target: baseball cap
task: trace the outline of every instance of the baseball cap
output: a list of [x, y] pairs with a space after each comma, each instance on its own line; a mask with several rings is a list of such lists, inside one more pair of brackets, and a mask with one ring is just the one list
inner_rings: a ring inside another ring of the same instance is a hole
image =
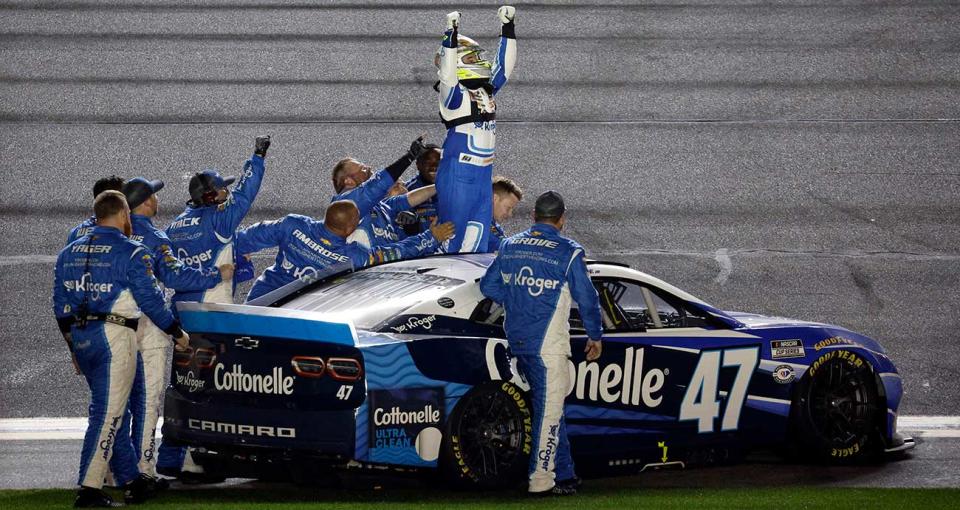
[[164, 183], [159, 180], [149, 180], [143, 177], [136, 177], [126, 182], [122, 187], [122, 191], [126, 198], [129, 208], [132, 210], [146, 201], [150, 196], [159, 191], [164, 187]]
[[191, 199], [194, 203], [199, 205], [203, 203], [203, 194], [225, 188], [235, 181], [235, 177], [223, 177], [216, 169], [205, 169], [191, 177], [188, 188]]
[[550, 190], [540, 195], [535, 202], [535, 216], [543, 218], [557, 218], [563, 215], [565, 211], [565, 205], [562, 197], [558, 192]]

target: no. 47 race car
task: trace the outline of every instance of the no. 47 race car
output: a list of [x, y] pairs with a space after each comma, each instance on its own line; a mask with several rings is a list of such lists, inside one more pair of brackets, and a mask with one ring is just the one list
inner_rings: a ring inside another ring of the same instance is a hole
[[[478, 283], [492, 255], [436, 256], [392, 263], [353, 272], [334, 267], [311, 283], [296, 282], [247, 305], [180, 303], [179, 310], [185, 329], [191, 332], [191, 349], [175, 354], [172, 382], [165, 399], [164, 439], [195, 447], [194, 458], [207, 469], [225, 476], [261, 476], [285, 471], [297, 477], [324, 467], [383, 466], [411, 469], [437, 468], [468, 485], [484, 487], [522, 482], [532, 447], [531, 401], [504, 339], [502, 309], [480, 294]], [[874, 340], [836, 326], [719, 310], [656, 278], [618, 264], [594, 262], [587, 265], [601, 300], [605, 328], [602, 358], [588, 363], [582, 353], [586, 338], [576, 309], [571, 311], [572, 358], [568, 364], [571, 377], [565, 411], [574, 460], [580, 473], [638, 471], [652, 467], [723, 462], [760, 446], [800, 451], [820, 460], [843, 462], [907, 449], [915, 444], [895, 431], [902, 391], [901, 378], [882, 347]]]

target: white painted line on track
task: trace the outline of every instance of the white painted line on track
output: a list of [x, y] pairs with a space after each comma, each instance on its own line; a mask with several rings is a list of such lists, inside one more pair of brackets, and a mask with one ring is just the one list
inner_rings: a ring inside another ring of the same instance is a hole
[[16, 255], [12, 256], [0, 256], [0, 266], [12, 266], [17, 265], [55, 263], [57, 259], [57, 255]]
[[[33, 441], [78, 440], [83, 439], [87, 424], [87, 418], [83, 417], [56, 418], [48, 417], [20, 418], [0, 419], [0, 441]], [[898, 431], [924, 438], [960, 438], [960, 416], [898, 416]], [[161, 437], [162, 418], [159, 418], [156, 430], [157, 437]]]

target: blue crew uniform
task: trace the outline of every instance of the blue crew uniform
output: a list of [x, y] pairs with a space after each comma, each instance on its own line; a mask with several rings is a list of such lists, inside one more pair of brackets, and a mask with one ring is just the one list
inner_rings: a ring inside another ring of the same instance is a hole
[[309, 280], [326, 267], [340, 263], [350, 263], [354, 269], [417, 256], [434, 251], [438, 246], [432, 232], [428, 231], [396, 243], [370, 248], [366, 248], [354, 242], [349, 242], [328, 230], [322, 222], [302, 215], [289, 215], [281, 219], [257, 223], [237, 233], [237, 245], [238, 253], [246, 254], [273, 247], [279, 247], [275, 263], [258, 278], [246, 299], [252, 300], [298, 279]]
[[[419, 219], [419, 232], [424, 232], [428, 230], [434, 220], [438, 219], [437, 204], [437, 198], [435, 194], [428, 200], [413, 208], [412, 211], [416, 213]], [[425, 182], [419, 174], [405, 183], [408, 190], [413, 191], [433, 184]]]
[[484, 295], [503, 305], [505, 312], [504, 326], [511, 352], [518, 358], [518, 367], [531, 387], [534, 415], [534, 447], [530, 463], [530, 491], [537, 492], [550, 490], [556, 482], [573, 479], [575, 475], [563, 418], [563, 406], [569, 377], [567, 360], [571, 355], [568, 324], [571, 298], [577, 303], [587, 333], [591, 339], [600, 340], [602, 333], [601, 313], [598, 295], [590, 280], [584, 260], [584, 251], [579, 244], [562, 236], [553, 225], [538, 223], [528, 230], [508, 238], [500, 246], [500, 251], [480, 282], [480, 289]]
[[[235, 256], [234, 239], [237, 229], [252, 206], [261, 186], [265, 171], [264, 157], [255, 154], [245, 162], [243, 170], [226, 201], [215, 205], [188, 204], [187, 208], [167, 227], [166, 232], [173, 244], [174, 253], [179, 260], [191, 267], [205, 270], [229, 263], [235, 264], [236, 268], [233, 280], [220, 283], [206, 290], [186, 290], [178, 292], [173, 296], [173, 302], [188, 301], [215, 303], [232, 303], [237, 282], [252, 276], [252, 264], [243, 257]], [[156, 467], [166, 475], [194, 469], [192, 458], [188, 460], [186, 448], [173, 447], [164, 441], [159, 448]]]
[[[155, 429], [160, 413], [166, 387], [167, 360], [171, 343], [168, 335], [147, 318], [140, 318], [137, 334], [141, 362], [138, 367], [135, 389], [131, 397], [131, 407], [133, 414], [132, 436], [139, 460], [139, 471], [155, 477]], [[143, 244], [152, 256], [154, 274], [166, 289], [180, 292], [193, 291], [203, 291], [214, 287], [222, 281], [219, 270], [213, 266], [203, 269], [189, 267], [176, 257], [172, 248], [172, 243], [166, 234], [154, 225], [149, 217], [137, 214], [131, 214], [132, 232], [131, 239]]]
[[[203, 270], [230, 263], [242, 266], [247, 261], [240, 259], [235, 261], [233, 245], [235, 232], [253, 204], [261, 185], [265, 171], [264, 158], [254, 154], [245, 164], [243, 171], [226, 202], [217, 205], [199, 206], [190, 205], [167, 227], [166, 232], [172, 242], [176, 257], [188, 265]], [[237, 275], [233, 281], [223, 282], [209, 289], [177, 292], [173, 298], [174, 302], [187, 301], [232, 303]]]
[[371, 248], [395, 243], [408, 237], [402, 228], [394, 223], [397, 214], [411, 209], [407, 194], [402, 194], [382, 200], [371, 211], [364, 221], [361, 221], [356, 230], [348, 239], [348, 241], [357, 243], [366, 248]]
[[90, 233], [96, 226], [96, 217], [91, 216], [73, 228], [67, 238], [65, 245], [67, 245], [73, 242], [77, 239]]
[[501, 243], [505, 238], [505, 233], [501, 225], [495, 221], [490, 225], [488, 242], [486, 252], [491, 253], [498, 251]]
[[125, 236], [116, 228], [98, 226], [60, 251], [54, 271], [53, 309], [62, 333], [71, 333], [73, 354], [92, 391], [88, 427], [85, 435], [78, 480], [78, 485], [95, 488], [101, 487], [109, 465], [118, 484], [126, 484], [138, 476], [137, 457], [124, 419], [137, 365], [135, 321], [144, 313], [167, 334], [178, 335], [182, 332], [154, 278], [152, 257], [147, 248]]
[[481, 88], [469, 89], [458, 81], [457, 30], [449, 30], [445, 33], [440, 52], [439, 87], [439, 109], [441, 118], [447, 130], [436, 180], [439, 223], [452, 222], [456, 225], [456, 234], [443, 246], [446, 252], [481, 252], [486, 250], [488, 239], [487, 229], [492, 220], [492, 172], [495, 154], [495, 121], [496, 107], [494, 98], [509, 78], [515, 65], [517, 49], [512, 22], [504, 24], [490, 78]]

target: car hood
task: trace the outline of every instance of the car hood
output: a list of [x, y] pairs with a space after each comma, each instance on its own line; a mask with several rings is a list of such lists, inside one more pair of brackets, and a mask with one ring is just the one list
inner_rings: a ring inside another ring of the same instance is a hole
[[804, 327], [809, 328], [817, 328], [823, 331], [824, 337], [839, 336], [852, 340], [856, 344], [878, 353], [884, 354], [885, 350], [879, 342], [869, 337], [839, 326], [828, 324], [781, 317], [767, 316], [752, 313], [725, 311], [723, 312], [743, 324], [748, 329]]
[[834, 327], [826, 324], [782, 317], [768, 316], [752, 313], [729, 311], [724, 311], [724, 313], [735, 319], [750, 328], [776, 327], [791, 326], [823, 326]]

